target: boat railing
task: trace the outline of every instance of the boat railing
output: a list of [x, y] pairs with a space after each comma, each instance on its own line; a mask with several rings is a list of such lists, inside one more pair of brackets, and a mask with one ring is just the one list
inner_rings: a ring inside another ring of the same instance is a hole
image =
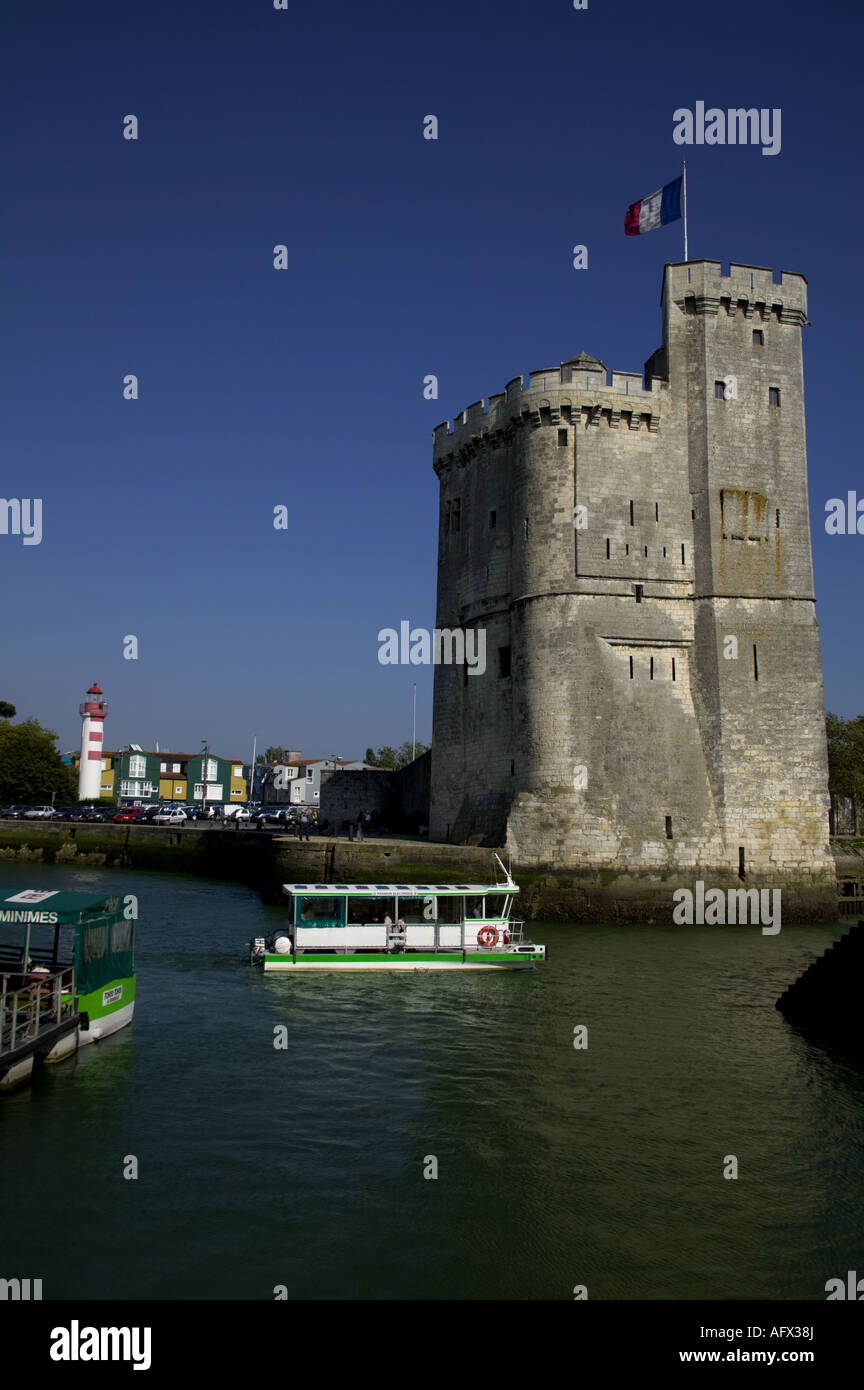
[[74, 971], [72, 967], [66, 967], [52, 972], [0, 973], [0, 1056], [35, 1040], [42, 1034], [73, 1017], [75, 1012], [74, 987]]

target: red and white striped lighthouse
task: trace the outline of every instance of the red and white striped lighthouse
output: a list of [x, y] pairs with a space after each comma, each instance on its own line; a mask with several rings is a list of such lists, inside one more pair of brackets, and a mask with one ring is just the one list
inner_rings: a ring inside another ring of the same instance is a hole
[[107, 705], [99, 686], [95, 682], [86, 693], [86, 700], [78, 707], [83, 720], [78, 789], [79, 800], [100, 797], [103, 750], [103, 722], [107, 713]]

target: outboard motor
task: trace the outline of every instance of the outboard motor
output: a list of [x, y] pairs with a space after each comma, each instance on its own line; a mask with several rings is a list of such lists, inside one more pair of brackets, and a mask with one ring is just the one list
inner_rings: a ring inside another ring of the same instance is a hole
[[265, 938], [261, 937], [256, 937], [251, 939], [249, 944], [250, 956], [250, 963], [255, 963], [262, 962], [266, 952], [266, 947]]

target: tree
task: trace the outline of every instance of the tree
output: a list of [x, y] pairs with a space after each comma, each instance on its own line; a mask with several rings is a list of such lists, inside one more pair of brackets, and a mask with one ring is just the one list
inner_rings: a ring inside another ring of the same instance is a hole
[[405, 741], [397, 751], [389, 746], [384, 746], [378, 749], [376, 754], [372, 748], [367, 748], [364, 760], [371, 767], [389, 770], [399, 770], [428, 750], [429, 746], [418, 742], [415, 746], [409, 741]]
[[864, 802], [864, 714], [853, 719], [845, 720], [829, 712], [826, 716], [826, 726], [829, 772], [829, 790], [833, 795], [850, 798], [852, 802], [854, 834], [859, 832], [859, 811]]
[[281, 747], [268, 747], [265, 754], [265, 761], [268, 763], [283, 763], [285, 760], [285, 749]]
[[13, 719], [16, 713], [16, 709], [15, 706], [5, 701], [0, 701], [0, 718], [5, 719]]
[[415, 744], [409, 741], [405, 741], [399, 748], [396, 755], [396, 767], [400, 769], [406, 766], [427, 751], [429, 746], [418, 742]]
[[36, 720], [28, 719], [13, 726], [6, 717], [0, 720], [0, 802], [50, 803], [53, 793], [58, 804], [77, 802], [77, 782], [73, 769], [62, 760], [55, 746], [56, 734], [44, 728]]

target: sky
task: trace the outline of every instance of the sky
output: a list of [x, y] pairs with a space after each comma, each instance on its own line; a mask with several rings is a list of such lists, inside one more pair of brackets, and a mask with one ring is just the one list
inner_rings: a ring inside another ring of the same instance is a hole
[[[205, 738], [218, 754], [249, 761], [254, 739], [316, 756], [362, 757], [366, 748], [410, 740], [415, 680], [418, 740], [432, 739], [432, 668], [379, 664], [379, 629], [434, 626], [438, 511], [432, 428], [521, 374], [588, 352], [616, 370], [639, 371], [659, 343], [663, 262], [682, 260], [681, 223], [625, 238], [625, 208], [688, 169], [689, 255], [802, 272], [809, 283], [811, 325], [804, 332], [811, 524], [828, 709], [847, 717], [863, 712], [862, 535], [826, 535], [825, 501], [864, 488], [857, 404], [862, 381], [862, 181], [859, 175], [861, 11], [838, 3], [593, 0], [577, 11], [570, 0], [449, 0], [430, 4], [232, 0], [149, 0], [143, 5], [6, 0], [0, 30], [1, 166], [6, 214], [0, 235], [2, 496], [42, 499], [42, 542], [0, 533], [0, 696], [56, 731], [65, 750], [80, 744], [79, 701], [95, 679], [109, 702], [105, 743], [196, 752]], [[709, 106], [781, 109], [782, 148], [675, 145], [672, 112], [702, 100]], [[574, 271], [572, 247], [588, 247], [588, 269]], [[126, 375], [138, 376], [138, 400], [123, 399]], [[424, 117], [437, 116], [438, 140], [423, 139]], [[438, 376], [438, 399], [423, 399], [426, 375]], [[125, 116], [138, 117], [138, 140], [123, 138]], [[273, 269], [276, 245], [287, 246], [287, 270]], [[274, 528], [274, 508], [286, 507], [287, 529]]]

